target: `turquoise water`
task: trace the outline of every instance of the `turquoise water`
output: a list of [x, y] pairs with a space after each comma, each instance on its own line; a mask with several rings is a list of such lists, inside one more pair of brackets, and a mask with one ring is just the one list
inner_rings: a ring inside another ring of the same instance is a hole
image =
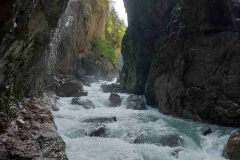
[[[80, 106], [75, 105], [71, 105], [71, 98], [62, 98], [58, 101], [58, 105], [61, 111], [53, 112], [58, 131], [66, 143], [67, 148], [66, 152], [69, 160], [178, 160], [225, 160], [221, 156], [225, 145], [231, 133], [234, 129], [215, 125], [211, 125], [213, 133], [203, 137], [200, 132], [201, 128], [208, 125], [188, 120], [177, 119], [169, 116], [163, 115], [156, 110], [150, 107], [145, 111], [141, 111], [127, 110], [125, 102], [129, 95], [125, 94], [121, 94], [123, 101], [122, 106], [115, 108], [109, 108], [108, 103], [109, 93], [102, 93], [100, 90], [100, 85], [107, 82], [100, 81], [102, 82], [94, 83], [91, 88], [85, 86], [85, 90], [89, 92], [88, 97], [83, 97], [86, 99], [90, 99], [96, 107], [96, 109], [86, 110]], [[117, 118], [117, 122], [105, 124], [107, 131], [102, 137], [93, 137], [85, 136], [80, 130], [88, 131], [90, 123], [83, 123], [84, 120], [89, 118], [104, 117], [115, 117]], [[184, 141], [184, 146], [172, 148], [162, 146], [160, 139], [165, 136], [172, 134], [178, 134]], [[141, 144], [134, 144], [133, 141], [137, 138], [141, 140]]]

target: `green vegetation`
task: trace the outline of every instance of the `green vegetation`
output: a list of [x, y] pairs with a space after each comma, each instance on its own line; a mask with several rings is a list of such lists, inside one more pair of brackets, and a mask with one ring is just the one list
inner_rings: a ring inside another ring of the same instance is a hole
[[121, 47], [121, 45], [122, 39], [124, 35], [126, 30], [126, 26], [123, 20], [120, 19], [114, 7], [114, 5], [112, 1], [110, 1], [110, 8], [109, 12], [108, 19], [106, 26], [106, 40], [109, 41], [111, 46], [116, 49], [117, 48]]
[[117, 56], [115, 50], [112, 48], [107, 40], [94, 39], [91, 43], [92, 47], [92, 52], [95, 54], [99, 55], [103, 55], [107, 57], [116, 65]]
[[106, 25], [106, 29], [105, 34], [106, 39], [104, 40], [99, 39], [95, 39], [91, 42], [92, 46], [92, 52], [95, 54], [99, 55], [103, 55], [109, 58], [114, 64], [116, 67], [118, 64], [118, 60], [121, 54], [120, 52], [121, 48], [122, 39], [124, 35], [126, 30], [126, 26], [123, 20], [120, 19], [114, 7], [114, 2], [111, 0], [109, 0], [109, 10], [108, 19]]

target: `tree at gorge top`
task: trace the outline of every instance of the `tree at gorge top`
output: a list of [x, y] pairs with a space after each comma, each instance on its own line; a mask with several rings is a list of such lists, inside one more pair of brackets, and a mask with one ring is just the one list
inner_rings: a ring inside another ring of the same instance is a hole
[[92, 51], [93, 53], [103, 55], [107, 57], [117, 66], [118, 64], [118, 60], [120, 56], [120, 50], [123, 36], [124, 36], [126, 28], [126, 26], [124, 22], [124, 20], [120, 19], [114, 7], [114, 2], [111, 0], [109, 0], [109, 8], [108, 19], [106, 25], [106, 30], [105, 34], [106, 39], [104, 40], [99, 39], [95, 39], [91, 42], [92, 46]]
[[121, 44], [124, 33], [125, 35], [126, 26], [123, 19], [120, 19], [114, 7], [114, 4], [111, 0], [110, 3], [110, 8], [109, 12], [108, 19], [106, 26], [106, 38], [110, 43], [112, 47], [116, 49], [117, 48], [121, 47]]

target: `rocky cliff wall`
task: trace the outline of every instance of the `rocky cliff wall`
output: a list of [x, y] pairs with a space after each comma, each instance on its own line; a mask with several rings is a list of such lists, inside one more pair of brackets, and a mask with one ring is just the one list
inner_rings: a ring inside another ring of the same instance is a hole
[[44, 97], [40, 99], [35, 98], [25, 99], [17, 105], [19, 105], [22, 107], [18, 109], [19, 114], [18, 114], [17, 118], [11, 121], [11, 125], [7, 128], [4, 134], [0, 134], [0, 154], [1, 160], [31, 160], [48, 159], [67, 160], [65, 149], [65, 143], [57, 132], [57, 128], [54, 122], [53, 116], [50, 110], [57, 110], [57, 98], [53, 93], [44, 94]]
[[[54, 0], [50, 1], [46, 0], [38, 0], [34, 1], [30, 0], [16, 0], [14, 1], [1, 1], [1, 6], [3, 5], [5, 9], [1, 11], [1, 30], [0, 63], [0, 111], [9, 115], [9, 104], [12, 98], [16, 98], [20, 99], [24, 97], [41, 96], [43, 90], [45, 73], [44, 73], [47, 61], [43, 58], [49, 55], [45, 51], [50, 39], [50, 32], [56, 27], [60, 16], [64, 11], [69, 0]], [[10, 7], [12, 3], [13, 7]]]
[[85, 0], [83, 1], [71, 1], [68, 6], [68, 10], [65, 16], [67, 17], [63, 25], [68, 25], [63, 29], [61, 29], [62, 39], [61, 37], [61, 42], [59, 45], [59, 61], [56, 67], [59, 72], [63, 74], [72, 74], [81, 77], [84, 75], [84, 71], [82, 69], [82, 63], [81, 59], [85, 56], [86, 53], [91, 51], [90, 43], [94, 38], [105, 39], [105, 28], [108, 16], [109, 7], [107, 0], [96, 1], [98, 0]]
[[[69, 0], [3, 0], [0, 4], [1, 15], [0, 16], [0, 101], [0, 155], [1, 159], [35, 159], [42, 158], [67, 159], [65, 153], [65, 144], [57, 132], [51, 113], [43, 99], [29, 99], [30, 103], [22, 101], [24, 97], [42, 97], [44, 88], [49, 84], [46, 83], [52, 71], [48, 64], [54, 63], [56, 59], [48, 50], [51, 34], [58, 24], [58, 20], [65, 9]], [[56, 107], [56, 99], [54, 105]]]
[[129, 27], [123, 41], [122, 53], [124, 61], [124, 65], [123, 69], [125, 74], [123, 88], [127, 91], [132, 91], [140, 94], [144, 93], [149, 104], [158, 106], [163, 113], [203, 121], [208, 121], [224, 125], [239, 126], [240, 118], [240, 98], [239, 94], [240, 86], [240, 68], [239, 64], [240, 56], [240, 41], [238, 31], [239, 10], [238, 9], [239, 5], [238, 1], [223, 0], [219, 1], [177, 0], [168, 1], [162, 0], [143, 1], [129, 0], [124, 0], [128, 15], [129, 23]]

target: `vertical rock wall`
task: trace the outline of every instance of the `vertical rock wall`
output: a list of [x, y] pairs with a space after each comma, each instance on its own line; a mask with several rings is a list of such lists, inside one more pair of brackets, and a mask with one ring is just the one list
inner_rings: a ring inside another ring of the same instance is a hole
[[123, 41], [123, 47], [122, 51], [124, 62], [124, 71], [125, 75], [124, 84], [125, 91], [132, 91], [140, 94], [144, 93], [149, 104], [158, 106], [162, 113], [203, 121], [209, 121], [224, 125], [239, 126], [240, 122], [240, 68], [239, 64], [240, 56], [240, 41], [238, 31], [239, 11], [239, 5], [238, 1], [223, 0], [217, 1], [199, 0], [174, 0], [170, 1], [160, 0], [145, 1], [125, 0], [125, 5], [128, 13], [129, 23], [129, 27]]
[[50, 0], [52, 1], [44, 0], [16, 0], [14, 1], [1, 1], [1, 6], [3, 3], [5, 9], [1, 11], [1, 28], [0, 62], [0, 106], [1, 118], [3, 117], [7, 118], [11, 117], [9, 103], [14, 98], [20, 99], [24, 97], [41, 96], [44, 86], [44, 74], [46, 61], [43, 59], [46, 54], [45, 50], [49, 42], [51, 30], [56, 27], [60, 16], [64, 11], [69, 0]]
[[61, 34], [62, 34], [61, 42], [59, 46], [59, 62], [56, 67], [59, 72], [63, 74], [72, 74], [74, 75], [79, 74], [80, 78], [82, 73], [76, 73], [81, 71], [81, 58], [85, 56], [85, 53], [89, 52], [91, 48], [90, 47], [90, 43], [94, 38], [105, 39], [105, 26], [107, 21], [109, 8], [107, 0], [103, 0], [99, 1], [95, 0], [85, 0], [83, 1], [71, 1], [68, 6], [68, 10], [65, 16], [69, 18], [68, 22], [65, 21], [64, 23], [69, 23], [67, 27], [65, 27]]
[[144, 0], [124, 0], [125, 5], [128, 16], [128, 28], [122, 42], [122, 52], [124, 63], [123, 71], [125, 75], [123, 87], [125, 91], [132, 92], [139, 94], [143, 94], [144, 90], [144, 85], [147, 79], [151, 63], [155, 55], [161, 44], [164, 37], [169, 34], [169, 29], [168, 31], [167, 24], [169, 19], [168, 15], [176, 3], [177, 0], [161, 0], [163, 1], [151, 0], [146, 1]]

